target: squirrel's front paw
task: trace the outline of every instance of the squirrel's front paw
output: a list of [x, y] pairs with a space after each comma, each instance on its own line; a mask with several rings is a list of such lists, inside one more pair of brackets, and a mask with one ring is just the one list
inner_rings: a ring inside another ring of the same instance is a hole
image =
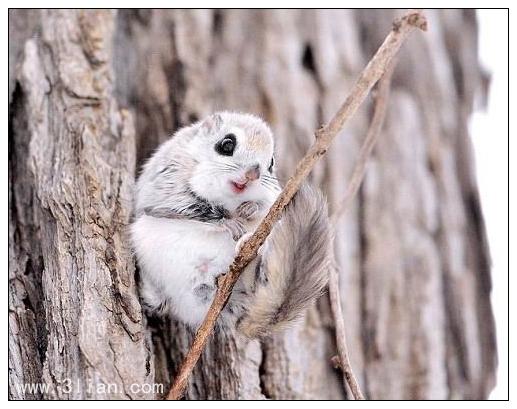
[[240, 238], [236, 244], [236, 254], [239, 253], [242, 247], [247, 240], [251, 237], [253, 233], [246, 233]]
[[235, 211], [236, 215], [246, 220], [250, 220], [255, 219], [261, 210], [262, 210], [263, 206], [262, 202], [250, 201], [246, 201], [239, 205]]
[[246, 232], [246, 230], [242, 222], [237, 219], [224, 219], [221, 226], [231, 233], [234, 240], [236, 241], [240, 239]]

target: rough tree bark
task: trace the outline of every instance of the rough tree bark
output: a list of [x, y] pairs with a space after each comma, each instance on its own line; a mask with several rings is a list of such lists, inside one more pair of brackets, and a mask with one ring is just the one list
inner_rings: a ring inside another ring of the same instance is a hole
[[[164, 11], [10, 11], [9, 251], [9, 345], [10, 398], [154, 398], [154, 394], [132, 385], [163, 383], [165, 392], [193, 336], [179, 322], [146, 322], [138, 303], [132, 258], [124, 231], [131, 214], [131, 192], [135, 172], [152, 150], [179, 127], [220, 108], [260, 113], [272, 126], [277, 136], [277, 160], [281, 179], [288, 176], [308, 146], [314, 130], [336, 110], [350, 85], [382, 40], [398, 12], [385, 10], [265, 11], [171, 10]], [[429, 34], [412, 37], [403, 48], [394, 76], [387, 117], [358, 199], [338, 226], [337, 257], [342, 270], [341, 291], [352, 363], [367, 398], [485, 398], [493, 386], [496, 362], [493, 319], [489, 301], [490, 284], [489, 259], [466, 122], [483, 79], [477, 58], [477, 30], [474, 11], [428, 11]], [[300, 325], [267, 341], [245, 343], [222, 331], [213, 337], [195, 371], [186, 394], [187, 399], [271, 398], [276, 399], [316, 398], [339, 399], [345, 397], [339, 375], [329, 363], [335, 349], [328, 299], [323, 297]], [[325, 190], [332, 208], [342, 196], [360, 143], [368, 126], [369, 114], [364, 108], [334, 144], [311, 178]], [[35, 381], [49, 385], [48, 391], [26, 392], [19, 386]]]

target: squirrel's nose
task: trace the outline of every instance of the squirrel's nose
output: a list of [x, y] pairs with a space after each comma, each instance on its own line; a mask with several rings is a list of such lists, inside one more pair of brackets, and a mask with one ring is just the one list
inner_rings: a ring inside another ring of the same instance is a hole
[[247, 169], [249, 170], [245, 171], [245, 176], [248, 181], [252, 181], [257, 180], [260, 176], [260, 168], [258, 164], [256, 164]]

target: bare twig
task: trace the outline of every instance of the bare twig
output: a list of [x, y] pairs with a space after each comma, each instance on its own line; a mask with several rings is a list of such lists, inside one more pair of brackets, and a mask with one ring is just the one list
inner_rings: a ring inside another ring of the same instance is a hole
[[[385, 116], [392, 74], [396, 59], [393, 59], [385, 73], [378, 84], [375, 99], [374, 112], [366, 137], [360, 150], [359, 156], [353, 171], [351, 179], [344, 196], [335, 212], [331, 215], [331, 225], [335, 227], [340, 218], [345, 214], [357, 193], [365, 174], [366, 166], [369, 157], [375, 144], [381, 129]], [[329, 279], [329, 292], [331, 305], [336, 331], [336, 343], [338, 352], [338, 356], [332, 357], [333, 364], [341, 369], [343, 373], [344, 386], [348, 385], [355, 400], [365, 400], [352, 369], [349, 357], [346, 340], [346, 334], [340, 296], [339, 285], [339, 268], [335, 258], [330, 268]]]
[[352, 369], [349, 358], [346, 340], [346, 334], [343, 315], [341, 307], [341, 302], [339, 288], [339, 273], [334, 259], [330, 269], [329, 284], [329, 292], [332, 311], [335, 323], [336, 339], [336, 343], [338, 352], [338, 356], [331, 357], [332, 364], [343, 372], [343, 380], [345, 391], [349, 387], [354, 400], [363, 400], [365, 399]]
[[392, 74], [395, 64], [395, 58], [379, 82], [377, 88], [375, 89], [376, 93], [374, 97], [374, 112], [364, 141], [361, 147], [357, 161], [352, 173], [352, 175], [346, 191], [340, 203], [339, 207], [335, 210], [331, 216], [331, 225], [335, 226], [337, 221], [344, 215], [349, 208], [352, 201], [356, 195], [364, 177], [367, 163], [382, 127], [385, 116]]
[[179, 369], [175, 379], [168, 394], [167, 399], [180, 399], [184, 392], [190, 375], [206, 344], [221, 311], [224, 307], [238, 278], [245, 267], [256, 257], [259, 247], [263, 244], [282, 212], [301, 185], [320, 157], [324, 155], [333, 139], [342, 129], [346, 121], [352, 116], [363, 101], [372, 87], [380, 78], [410, 32], [416, 27], [425, 29], [425, 19], [419, 11], [411, 11], [394, 23], [392, 29], [381, 46], [361, 74], [344, 103], [328, 124], [316, 131], [316, 140], [297, 166], [294, 174], [289, 180], [266, 216], [262, 221], [252, 236], [243, 244], [220, 285], [205, 319], [197, 331], [192, 344]]

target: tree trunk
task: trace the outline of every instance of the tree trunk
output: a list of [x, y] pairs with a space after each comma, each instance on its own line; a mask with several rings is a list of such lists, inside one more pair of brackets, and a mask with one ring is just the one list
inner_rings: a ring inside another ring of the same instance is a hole
[[[9, 396], [13, 399], [46, 399], [153, 398], [165, 393], [192, 339], [192, 333], [178, 322], [145, 321], [135, 286], [135, 267], [125, 232], [132, 210], [132, 190], [135, 172], [156, 146], [181, 126], [222, 108], [261, 114], [275, 130], [280, 178], [286, 180], [309, 145], [315, 129], [332, 115], [400, 12], [389, 10], [250, 10], [10, 11], [9, 248]], [[484, 80], [477, 58], [477, 29], [474, 11], [427, 11], [430, 32], [415, 35], [404, 45], [395, 73], [387, 117], [358, 199], [338, 226], [337, 257], [342, 269], [341, 292], [352, 363], [366, 396], [371, 399], [407, 399], [486, 398], [494, 383], [496, 360], [494, 325], [489, 299], [490, 287], [489, 255], [479, 203], [467, 124], [475, 96]], [[340, 373], [333, 369], [329, 358], [335, 354], [334, 329], [328, 299], [325, 295], [297, 326], [266, 341], [241, 342], [229, 331], [214, 334], [192, 377], [186, 399], [344, 399]], [[335, 142], [311, 177], [326, 192], [331, 210], [340, 201], [369, 121], [369, 111], [364, 107]], [[29, 384], [39, 384], [41, 389], [23, 389]]]

